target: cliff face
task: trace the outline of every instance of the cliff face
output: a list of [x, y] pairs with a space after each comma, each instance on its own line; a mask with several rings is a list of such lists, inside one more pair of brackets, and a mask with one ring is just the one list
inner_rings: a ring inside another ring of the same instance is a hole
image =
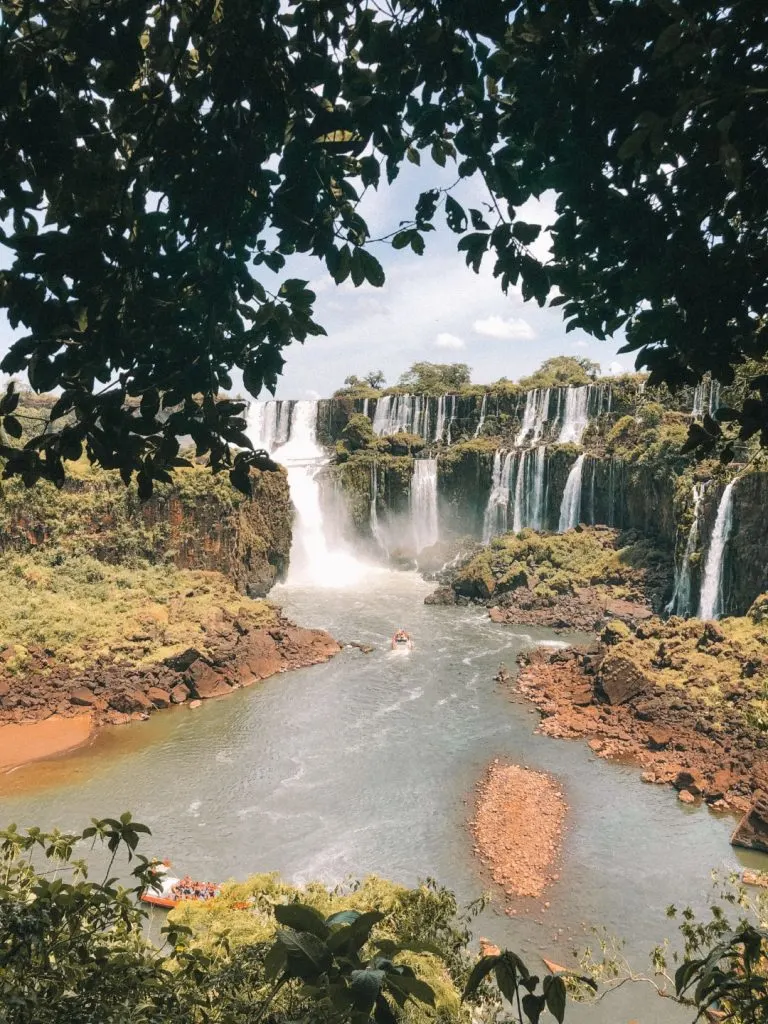
[[253, 494], [249, 499], [233, 489], [226, 477], [216, 478], [204, 467], [177, 471], [174, 484], [158, 486], [151, 500], [141, 503], [134, 487], [126, 488], [115, 474], [83, 467], [78, 476], [71, 477], [60, 491], [45, 482], [27, 490], [16, 480], [3, 484], [0, 517], [0, 551], [22, 552], [51, 546], [66, 554], [89, 555], [107, 563], [169, 562], [180, 568], [217, 570], [230, 577], [239, 591], [254, 597], [264, 595], [287, 572], [293, 514], [285, 472], [252, 472]]

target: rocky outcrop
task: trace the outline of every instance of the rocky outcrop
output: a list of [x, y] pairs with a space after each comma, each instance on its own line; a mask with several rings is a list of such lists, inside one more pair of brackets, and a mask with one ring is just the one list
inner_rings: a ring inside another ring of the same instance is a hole
[[83, 669], [57, 662], [54, 656], [43, 649], [30, 650], [23, 674], [5, 671], [0, 655], [0, 726], [44, 720], [55, 714], [64, 719], [88, 714], [95, 724], [117, 724], [144, 719], [154, 711], [190, 701], [226, 696], [235, 689], [252, 684], [280, 672], [326, 661], [340, 650], [340, 646], [326, 631], [300, 628], [276, 613], [272, 622], [265, 626], [249, 620], [246, 613], [235, 618], [222, 616], [209, 624], [207, 654], [192, 648], [155, 664], [118, 664], [103, 658]]
[[141, 502], [134, 486], [126, 488], [116, 474], [85, 468], [68, 479], [61, 491], [43, 481], [29, 490], [16, 480], [3, 483], [0, 516], [0, 552], [21, 552], [49, 547], [66, 554], [87, 555], [114, 564], [143, 560], [152, 563], [170, 562], [178, 567], [220, 571], [229, 577], [240, 591], [254, 597], [262, 596], [287, 573], [293, 514], [285, 470], [252, 471], [252, 496], [246, 497], [232, 487], [225, 473], [216, 477], [205, 466], [177, 470], [172, 485], [158, 485], [151, 500]]
[[732, 836], [731, 841], [733, 845], [768, 853], [768, 795], [759, 792], [751, 806], [739, 823]]
[[[768, 739], [744, 706], [750, 699], [750, 689], [735, 682], [720, 709], [698, 690], [664, 685], [631, 656], [616, 654], [614, 646], [598, 645], [591, 649], [576, 648], [553, 652], [540, 648], [520, 655], [521, 670], [515, 684], [517, 690], [538, 707], [542, 715], [540, 731], [552, 737], [585, 739], [596, 756], [635, 762], [643, 768], [643, 782], [673, 785], [685, 803], [705, 801], [716, 809], [746, 811], [757, 794], [768, 789]], [[743, 844], [761, 848], [759, 842], [768, 841], [768, 803], [757, 800], [735, 833]]]

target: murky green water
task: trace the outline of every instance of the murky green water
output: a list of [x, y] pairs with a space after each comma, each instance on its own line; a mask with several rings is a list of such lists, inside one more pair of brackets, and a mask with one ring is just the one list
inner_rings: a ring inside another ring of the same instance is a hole
[[[374, 871], [409, 884], [429, 874], [455, 889], [464, 901], [478, 896], [488, 884], [472, 855], [466, 822], [471, 812], [473, 788], [490, 759], [497, 756], [551, 772], [560, 779], [570, 808], [558, 881], [547, 893], [548, 911], [537, 901], [520, 902], [517, 918], [488, 910], [478, 930], [535, 958], [535, 950], [566, 963], [573, 944], [585, 944], [583, 925], [601, 924], [627, 940], [628, 953], [644, 968], [649, 948], [671, 930], [663, 912], [668, 903], [706, 905], [712, 868], [737, 868], [740, 858], [727, 842], [734, 821], [681, 805], [669, 789], [640, 785], [636, 769], [596, 760], [585, 745], [533, 735], [538, 716], [497, 687], [492, 678], [501, 660], [512, 666], [517, 652], [528, 644], [559, 641], [550, 631], [493, 625], [482, 610], [423, 606], [429, 586], [410, 574], [378, 572], [362, 587], [351, 590], [281, 588], [274, 596], [299, 623], [326, 627], [339, 638], [374, 644], [372, 655], [351, 648], [326, 665], [279, 676], [194, 711], [184, 708], [154, 716], [149, 723], [104, 732], [94, 745], [46, 765], [30, 766], [0, 778], [0, 821], [79, 827], [92, 816], [131, 810], [154, 831], [147, 852], [170, 856], [179, 869], [217, 879], [273, 869], [296, 881], [317, 877], [332, 882]], [[678, 1020], [668, 1002], [634, 990], [608, 999], [589, 1020]], [[401, 624], [412, 632], [417, 645], [409, 655], [388, 651], [388, 637]]]

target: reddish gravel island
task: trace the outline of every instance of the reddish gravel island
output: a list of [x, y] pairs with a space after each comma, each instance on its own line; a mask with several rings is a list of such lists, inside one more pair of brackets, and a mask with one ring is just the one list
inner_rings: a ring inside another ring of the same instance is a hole
[[547, 775], [524, 767], [493, 761], [479, 786], [476, 813], [471, 827], [475, 840], [475, 851], [489, 868], [494, 881], [502, 887], [508, 897], [539, 897], [554, 878], [553, 865], [559, 853], [566, 810], [566, 804], [558, 781]]

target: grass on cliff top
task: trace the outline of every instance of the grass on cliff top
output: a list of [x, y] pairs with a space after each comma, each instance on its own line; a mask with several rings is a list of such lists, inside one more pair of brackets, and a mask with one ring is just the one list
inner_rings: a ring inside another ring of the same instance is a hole
[[[633, 633], [625, 627], [616, 631], [610, 654], [627, 658], [650, 674], [656, 686], [680, 689], [710, 708], [731, 715], [736, 707], [752, 725], [763, 731], [768, 729], [768, 595], [761, 595], [746, 616], [726, 618], [712, 624], [696, 619], [681, 620], [675, 616], [666, 621], [655, 619], [641, 623]], [[746, 703], [738, 698], [746, 694]]]
[[205, 653], [218, 627], [229, 617], [241, 617], [256, 627], [273, 621], [276, 612], [267, 602], [251, 600], [240, 595], [221, 573], [178, 569], [168, 565], [108, 566], [90, 557], [67, 557], [58, 552], [38, 552], [26, 555], [0, 556], [0, 650], [12, 652], [5, 659], [8, 671], [23, 671], [31, 649], [44, 649], [58, 661], [80, 670], [102, 658], [114, 663], [153, 663], [193, 646]]
[[559, 595], [575, 593], [577, 589], [589, 586], [610, 586], [612, 597], [639, 600], [645, 599], [646, 569], [658, 567], [669, 556], [657, 550], [652, 541], [632, 535], [622, 536], [619, 531], [604, 527], [591, 527], [571, 530], [563, 534], [543, 534], [527, 529], [518, 534], [510, 533], [496, 539], [467, 563], [459, 572], [453, 585], [457, 592], [485, 597], [521, 586], [539, 586]]

